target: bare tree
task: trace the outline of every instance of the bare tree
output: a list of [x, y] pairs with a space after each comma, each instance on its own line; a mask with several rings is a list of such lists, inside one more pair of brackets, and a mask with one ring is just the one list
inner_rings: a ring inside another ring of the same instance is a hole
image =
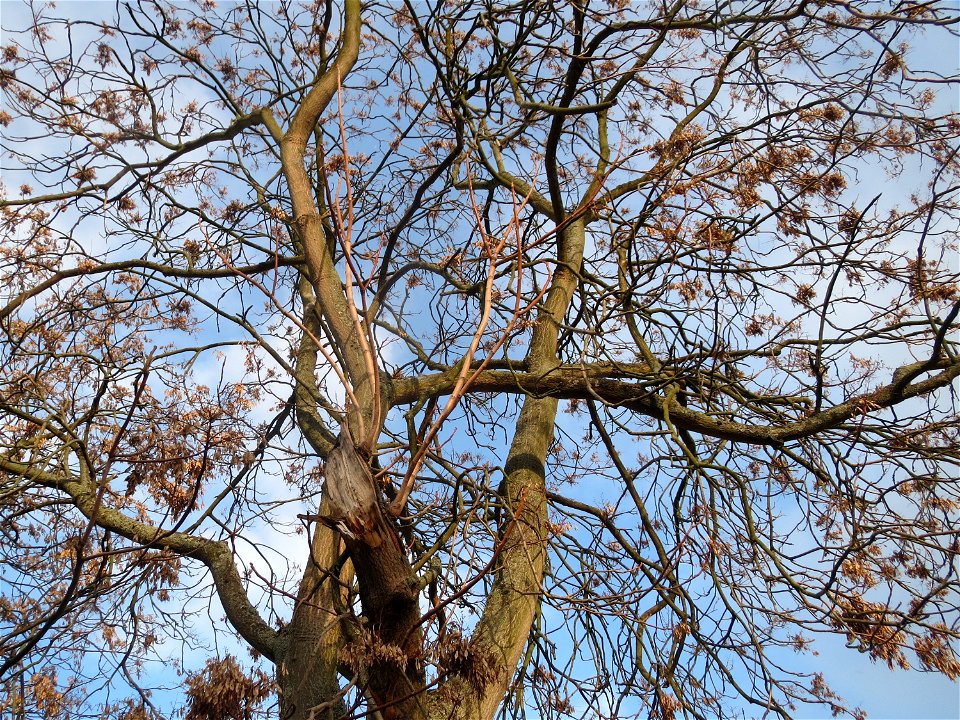
[[[183, 683], [186, 718], [337, 718], [650, 717], [789, 716], [800, 701], [851, 713], [822, 677], [798, 672], [790, 660], [826, 632], [893, 668], [914, 666], [958, 679], [958, 476], [957, 355], [958, 77], [936, 48], [956, 48], [957, 6], [947, 3], [736, 0], [704, 2], [282, 2], [30, 6], [6, 14], [1, 74], [3, 147], [0, 438], [2, 711], [18, 717], [161, 717], [168, 706], [158, 688]], [[237, 639], [273, 670], [236, 661]]]

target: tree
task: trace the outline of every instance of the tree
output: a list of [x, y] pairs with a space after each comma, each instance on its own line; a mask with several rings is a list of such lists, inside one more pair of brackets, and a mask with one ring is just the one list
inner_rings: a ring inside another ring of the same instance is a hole
[[[118, 2], [105, 21], [39, 4], [11, 14], [2, 49], [4, 187], [2, 199], [2, 574], [0, 614], [7, 710], [29, 717], [160, 717], [157, 686], [173, 682], [156, 664], [185, 654], [186, 717], [389, 718], [717, 717], [741, 711], [789, 716], [798, 701], [846, 709], [822, 676], [795, 671], [791, 658], [826, 632], [883, 663], [959, 676], [958, 639], [958, 312], [958, 80], [929, 49], [955, 44], [958, 13], [949, 3], [807, 1], [415, 3], [207, 3]], [[258, 662], [238, 663], [234, 636]]]

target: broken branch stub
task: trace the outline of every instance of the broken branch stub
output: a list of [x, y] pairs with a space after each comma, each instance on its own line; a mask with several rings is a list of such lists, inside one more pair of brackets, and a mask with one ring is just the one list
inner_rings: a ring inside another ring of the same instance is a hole
[[329, 509], [325, 519], [334, 527], [350, 539], [359, 540], [372, 547], [377, 547], [383, 539], [379, 531], [382, 520], [373, 478], [368, 464], [359, 456], [349, 430], [344, 426], [341, 431], [338, 443], [328, 456], [325, 469], [325, 486]]

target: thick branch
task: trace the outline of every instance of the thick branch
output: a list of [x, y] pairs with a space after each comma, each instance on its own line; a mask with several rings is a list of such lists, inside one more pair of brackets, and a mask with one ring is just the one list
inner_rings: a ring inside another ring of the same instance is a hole
[[[492, 718], [500, 705], [521, 657], [540, 605], [547, 544], [546, 457], [554, 437], [557, 401], [554, 397], [536, 397], [529, 395], [524, 400], [504, 469], [505, 479], [503, 491], [514, 529], [504, 540], [499, 563], [488, 601], [473, 637], [497, 659], [496, 678], [480, 691], [477, 717]], [[538, 314], [527, 357], [528, 366], [539, 376], [549, 376], [548, 369], [558, 365], [557, 354], [560, 327], [577, 285], [585, 242], [585, 228], [581, 219], [570, 223], [558, 233], [558, 265], [550, 289]]]
[[374, 378], [370, 376], [367, 356], [339, 276], [325, 233], [313, 189], [314, 185], [304, 165], [305, 147], [318, 121], [358, 58], [360, 41], [361, 17], [360, 0], [346, 0], [341, 45], [335, 61], [315, 82], [301, 103], [280, 143], [282, 168], [288, 184], [295, 222], [305, 257], [310, 280], [315, 290], [318, 307], [340, 350], [346, 366], [345, 370], [364, 413], [374, 417], [373, 406], [377, 402]]
[[[807, 417], [777, 426], [762, 426], [727, 420], [683, 406], [659, 393], [658, 389], [671, 379], [651, 373], [642, 378], [628, 379], [622, 367], [605, 364], [590, 366], [559, 366], [545, 373], [522, 371], [483, 371], [472, 384], [469, 392], [518, 394], [565, 399], [597, 398], [606, 403], [631, 409], [654, 418], [663, 418], [665, 407], [675, 427], [713, 437], [744, 442], [775, 445], [829, 429], [866, 412], [891, 407], [907, 399], [924, 395], [951, 384], [960, 374], [960, 362], [944, 359], [932, 365], [924, 361], [903, 366], [895, 372], [890, 383]], [[452, 371], [438, 374], [394, 380], [392, 401], [399, 406], [422, 398], [445, 395], [452, 390], [455, 380]], [[942, 371], [922, 380], [903, 386], [901, 380], [919, 368]]]
[[[290, 623], [280, 631], [277, 656], [277, 677], [280, 688], [281, 719], [286, 720], [326, 720], [347, 715], [343, 701], [337, 699], [339, 693], [338, 666], [341, 649], [345, 642], [341, 616], [346, 602], [346, 589], [350, 582], [349, 573], [342, 570], [339, 564], [341, 544], [340, 534], [323, 524], [314, 525], [309, 558], [298, 592]], [[324, 704], [328, 705], [326, 712], [313, 709]], [[325, 502], [320, 508], [321, 514], [327, 510]]]
[[344, 24], [340, 51], [335, 62], [315, 83], [301, 104], [280, 144], [283, 171], [289, 185], [294, 217], [299, 229], [307, 264], [321, 310], [345, 356], [349, 375], [355, 381], [362, 378], [366, 367], [354, 329], [340, 279], [324, 233], [313, 191], [313, 184], [303, 164], [306, 143], [324, 111], [357, 59], [360, 45], [360, 0], [347, 0], [344, 9]]
[[219, 598], [229, 620], [238, 633], [256, 650], [269, 659], [274, 659], [277, 632], [264, 621], [250, 601], [228, 546], [224, 543], [179, 532], [166, 531], [147, 523], [133, 519], [119, 511], [105, 505], [94, 486], [75, 477], [46, 472], [27, 464], [0, 457], [0, 470], [66, 493], [80, 512], [98, 527], [110, 531], [148, 548], [170, 550], [180, 555], [200, 560], [211, 572]]
[[368, 668], [369, 690], [373, 700], [382, 710], [384, 719], [421, 717], [424, 713], [421, 694], [425, 681], [421, 662], [422, 635], [416, 578], [398, 534], [380, 507], [375, 483], [369, 466], [358, 454], [346, 422], [336, 447], [328, 454], [325, 472], [325, 498], [322, 513], [315, 519], [340, 531], [350, 555], [356, 574], [361, 605], [368, 629], [392, 655], [391, 659], [372, 659]]
[[336, 443], [336, 438], [323, 421], [318, 410], [318, 403], [321, 396], [317, 385], [316, 376], [319, 351], [314, 339], [322, 335], [319, 319], [314, 310], [316, 306], [311, 286], [301, 274], [298, 283], [304, 308], [303, 321], [304, 330], [295, 359], [294, 375], [296, 382], [295, 400], [298, 425], [314, 452], [321, 458], [326, 458]]

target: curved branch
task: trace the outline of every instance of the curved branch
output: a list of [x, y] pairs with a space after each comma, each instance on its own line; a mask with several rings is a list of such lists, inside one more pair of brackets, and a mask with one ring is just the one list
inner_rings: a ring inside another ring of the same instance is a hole
[[80, 512], [96, 525], [139, 544], [146, 548], [171, 550], [183, 556], [199, 560], [210, 570], [219, 599], [232, 626], [257, 651], [272, 661], [275, 657], [278, 633], [265, 622], [249, 599], [229, 548], [225, 543], [174, 531], [166, 531], [151, 524], [134, 519], [113, 508], [105, 506], [95, 487], [74, 476], [54, 474], [23, 463], [0, 457], [0, 471], [8, 473], [66, 493]]
[[[363, 408], [358, 408], [359, 412], [375, 416], [376, 396], [376, 378], [371, 377], [368, 353], [364, 351], [365, 341], [358, 328], [326, 238], [313, 189], [314, 185], [303, 163], [306, 144], [322, 114], [358, 59], [361, 33], [361, 0], [346, 0], [344, 7], [344, 18], [340, 49], [334, 62], [315, 82], [302, 101], [287, 130], [280, 141], [281, 164], [289, 187], [296, 229], [302, 245], [310, 280], [315, 290], [318, 307], [342, 353], [346, 374]], [[358, 434], [365, 439], [371, 435], [369, 431]]]
[[37, 285], [20, 293], [0, 309], [0, 321], [4, 320], [31, 298], [39, 295], [66, 279], [97, 274], [134, 270], [154, 271], [168, 277], [199, 279], [225, 278], [235, 276], [238, 270], [246, 274], [254, 274], [274, 270], [279, 266], [291, 266], [302, 262], [302, 258], [273, 258], [252, 265], [240, 267], [228, 267], [205, 269], [177, 268], [159, 263], [143, 260], [126, 260], [100, 264], [93, 268], [77, 267], [69, 268], [58, 271]]

